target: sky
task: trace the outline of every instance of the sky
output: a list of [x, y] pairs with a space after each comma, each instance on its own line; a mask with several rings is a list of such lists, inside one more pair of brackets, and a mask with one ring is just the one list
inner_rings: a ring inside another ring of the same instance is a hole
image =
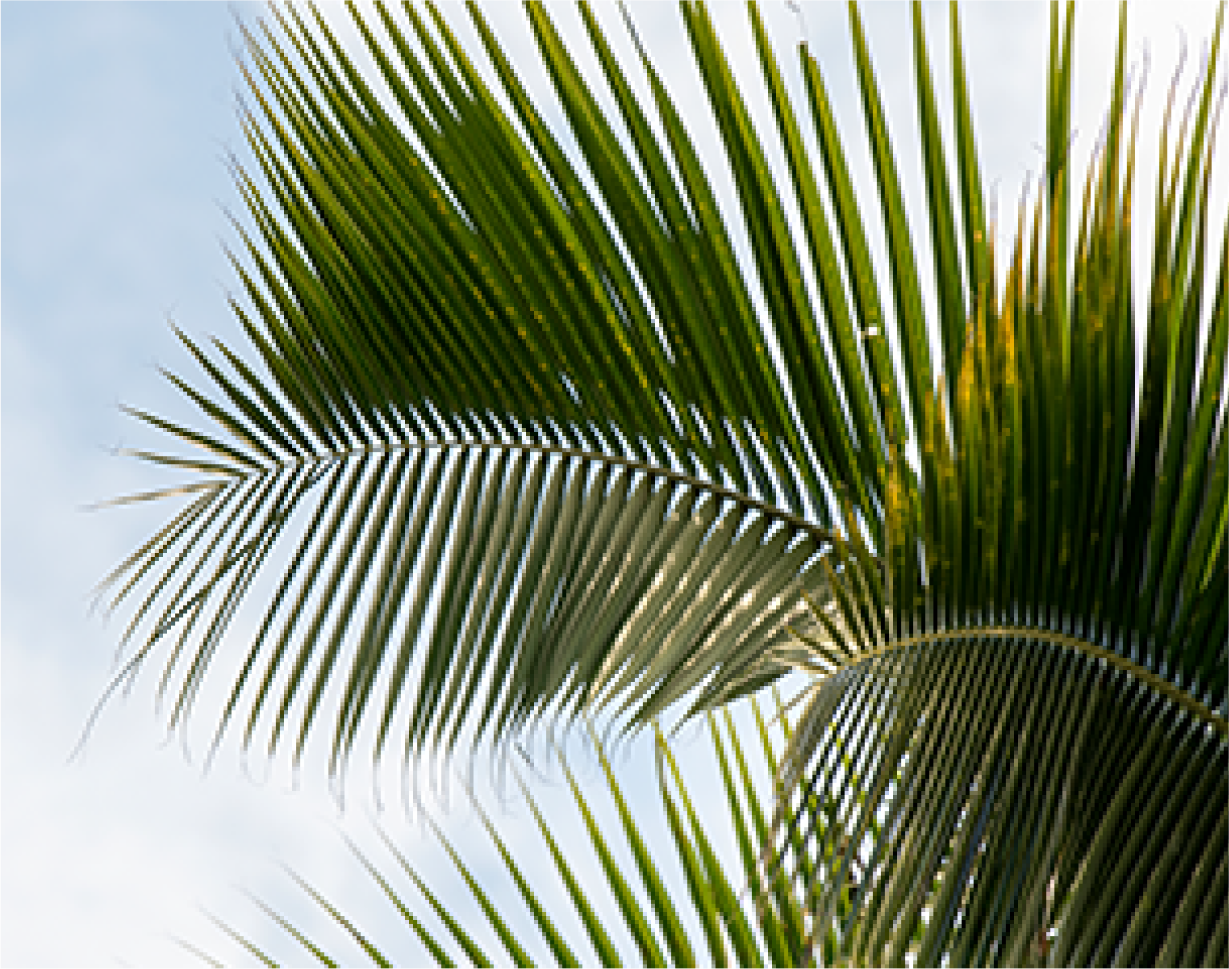
[[[208, 2], [48, 3], [6, 0], [0, 6], [0, 174], [2, 187], [0, 389], [0, 582], [0, 964], [11, 966], [199, 964], [171, 938], [181, 936], [224, 958], [239, 958], [200, 911], [203, 907], [258, 935], [266, 930], [239, 889], [250, 889], [308, 925], [322, 922], [278, 865], [286, 863], [339, 902], [372, 914], [397, 959], [420, 964], [425, 956], [379, 900], [343, 843], [343, 831], [382, 861], [368, 786], [357, 776], [343, 815], [310, 762], [296, 791], [284, 763], [254, 764], [249, 779], [234, 747], [224, 748], [208, 776], [165, 735], [146, 676], [127, 699], [107, 704], [80, 755], [69, 759], [112, 672], [124, 615], [107, 619], [90, 608], [92, 586], [163, 519], [160, 508], [87, 511], [90, 504], [157, 484], [156, 473], [113, 451], [149, 440], [120, 410], [121, 403], [175, 415], [184, 407], [158, 371], [194, 372], [170, 327], [243, 346], [225, 296], [238, 285], [223, 248], [238, 243], [226, 213], [243, 216], [224, 156], [245, 151], [235, 111], [234, 15], [253, 20], [261, 8]], [[961, 17], [985, 184], [996, 191], [1003, 216], [1012, 217], [1021, 187], [1041, 166], [1047, 7], [1037, 2], [969, 4]], [[783, 4], [765, 4], [766, 19], [787, 70], [796, 73], [790, 48], [805, 34], [820, 59], [860, 184], [869, 184], [842, 6], [812, 1], [799, 16]], [[907, 197], [920, 199], [908, 9], [898, 1], [868, 4], [865, 19]], [[1129, 58], [1138, 63], [1147, 36], [1152, 68], [1143, 130], [1155, 124], [1184, 32], [1194, 39], [1210, 34], [1212, 3], [1132, 3]], [[1078, 6], [1073, 153], [1085, 163], [1100, 126], [1115, 35], [1116, 5], [1089, 3]], [[673, 5], [633, 3], [633, 15], [707, 160], [718, 156]], [[446, 900], [462, 905], [463, 889], [421, 824], [389, 806], [380, 823]], [[741, 4], [719, 2], [713, 10], [758, 123], [770, 118]], [[517, 6], [496, 2], [485, 9], [526, 83], [550, 103], [548, 85]], [[474, 818], [458, 796], [439, 818], [450, 838], [470, 848], [480, 881], [506, 893]], [[646, 744], [628, 751], [619, 769], [636, 805], [651, 813], [654, 787]], [[535, 787], [566, 845], [580, 843], [557, 773]], [[926, 6], [930, 51], [946, 99], [946, 7]], [[532, 846], [524, 807], [485, 802], [512, 845]], [[700, 804], [715, 794], [698, 742], [690, 733], [681, 740]], [[627, 52], [626, 38], [611, 9], [600, 9], [617, 51]], [[344, 9], [326, 4], [326, 14], [352, 43]], [[575, 15], [559, 10], [560, 31], [577, 38]], [[1214, 205], [1224, 223], [1226, 179], [1221, 177]], [[730, 177], [714, 167], [717, 190], [729, 199]], [[447, 8], [463, 38], [472, 38], [457, 7]], [[769, 158], [783, 171], [774, 135], [769, 137]], [[648, 822], [647, 838], [665, 836], [659, 819]], [[1141, 185], [1153, 185], [1142, 155]], [[1199, 49], [1192, 43], [1187, 82]]]

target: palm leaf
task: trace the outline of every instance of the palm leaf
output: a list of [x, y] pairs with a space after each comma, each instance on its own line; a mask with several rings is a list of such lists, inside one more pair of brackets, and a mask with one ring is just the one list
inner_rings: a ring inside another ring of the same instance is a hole
[[[849, 18], [876, 193], [857, 199], [819, 63], [800, 45], [806, 105], [794, 104], [758, 13], [749, 18], [793, 192], [772, 178], [762, 140], [706, 8], [688, 2], [680, 12], [738, 198], [733, 220], [719, 219], [709, 174], [637, 37], [663, 144], [588, 6], [581, 17], [619, 116], [608, 116], [546, 10], [530, 3], [526, 16], [578, 150], [569, 156], [476, 7], [469, 11], [500, 88], [492, 91], [436, 8], [350, 12], [391, 96], [386, 108], [315, 10], [278, 9], [248, 38], [246, 128], [263, 184], [237, 172], [258, 233], [236, 265], [248, 302], [235, 304], [261, 366], [224, 347], [217, 361], [187, 342], [208, 377], [206, 391], [175, 378], [207, 426], [148, 420], [209, 458], [144, 452], [155, 463], [190, 475], [191, 503], [110, 577], [116, 598], [136, 600], [134, 668], [165, 642], [173, 724], [183, 724], [234, 613], [262, 570], [277, 583], [219, 720], [245, 715], [245, 745], [264, 729], [270, 752], [292, 735], [297, 760], [315, 725], [332, 717], [331, 768], [341, 773], [366, 724], [376, 759], [395, 741], [408, 759], [603, 711], [631, 729], [685, 698], [693, 714], [749, 693], [797, 665], [819, 673], [782, 764], [784, 791], [758, 878], [776, 887], [778, 850], [793, 851], [808, 916], [867, 962], [1224, 961], [1225, 864], [1227, 726], [1229, 598], [1224, 595], [1229, 467], [1223, 404], [1229, 307], [1229, 220], [1211, 207], [1222, 6], [1196, 97], [1162, 130], [1146, 307], [1133, 304], [1136, 126], [1125, 82], [1125, 16], [1104, 138], [1085, 176], [1078, 172], [1069, 137], [1073, 10], [1052, 7], [1044, 177], [1032, 210], [1023, 202], [1002, 288], [982, 191], [956, 12], [952, 12], [955, 149], [950, 173], [920, 13], [912, 18], [927, 219], [913, 227], [857, 6]], [[928, 319], [916, 252], [923, 238], [934, 248], [936, 318]], [[688, 865], [696, 890], [722, 893], [698, 839]], [[813, 167], [799, 134], [809, 119], [821, 151]], [[870, 259], [870, 231], [887, 239], [887, 267]], [[285, 560], [270, 558], [281, 534], [299, 535]], [[690, 820], [682, 798], [669, 804], [679, 832]], [[753, 264], [733, 257], [744, 238]]]
[[[1001, 301], [981, 277], [944, 407], [944, 387], [924, 384], [921, 474], [915, 479], [894, 461], [887, 490], [887, 582], [880, 588], [856, 581], [863, 537], [840, 544], [847, 567], [832, 572], [832, 603], [814, 610], [810, 626], [858, 647], [856, 658], [815, 686], [783, 770], [790, 789], [830, 792], [841, 805], [842, 829], [824, 824], [804, 796], [778, 805], [777, 843], [804, 839], [821, 858], [835, 830], [852, 830], [862, 869], [855, 880], [849, 854], [822, 865], [807, 895], [819, 924], [847, 927], [853, 960], [860, 963], [975, 964], [1117, 964], [1216, 963], [1225, 956], [1225, 917], [1206, 915], [1190, 884], [1222, 895], [1229, 735], [1224, 638], [1226, 609], [1222, 552], [1226, 497], [1221, 472], [1229, 272], [1224, 241], [1219, 267], [1209, 273], [1207, 241], [1216, 83], [1212, 69], [1201, 78], [1187, 135], [1173, 157], [1163, 155], [1140, 398], [1134, 399], [1130, 216], [1136, 143], [1124, 86], [1125, 16], [1105, 139], [1085, 182], [1072, 270], [1066, 273], [1069, 160], [1048, 173], [1026, 256], [1024, 218]], [[1050, 159], [1060, 158], [1069, 88], [1070, 10], [1051, 63]], [[945, 250], [952, 208], [941, 186], [934, 120], [923, 104], [923, 127], [936, 245]], [[884, 615], [895, 634], [870, 633], [866, 613]], [[837, 913], [845, 886], [854, 890], [855, 906]], [[926, 61], [918, 29], [919, 92]], [[1217, 64], [1219, 15], [1208, 64]], [[885, 219], [892, 219], [892, 192], [885, 190]]]
[[[158, 693], [172, 695], [171, 727], [183, 727], [232, 618], [262, 572], [281, 570], [224, 706], [216, 736], [241, 717], [245, 748], [262, 738], [269, 752], [292, 743], [295, 762], [327, 714], [332, 771], [340, 774], [368, 720], [376, 760], [395, 739], [406, 758], [454, 748], [459, 739], [504, 741], [548, 711], [569, 720], [611, 704], [630, 726], [646, 723], [684, 695], [705, 697], [697, 710], [742, 694], [788, 670], [786, 622], [800, 612], [799, 590], [819, 588], [832, 489], [870, 502], [880, 485], [857, 471], [876, 467], [872, 412], [848, 429], [819, 343], [795, 266], [768, 333], [761, 327], [697, 159], [664, 89], [654, 87], [682, 184], [676, 184], [589, 11], [585, 20], [649, 180], [643, 184], [542, 10], [531, 5], [528, 16], [597, 188], [594, 197], [534, 110], [477, 10], [471, 11], [518, 118], [506, 117], [433, 7], [434, 30], [409, 7], [410, 36], [386, 8], [376, 8], [386, 41], [357, 8], [352, 13], [402, 114], [390, 117], [315, 11], [271, 8], [273, 25], [248, 34], [247, 74], [256, 106], [244, 121], [270, 200], [241, 168], [236, 173], [261, 238], [243, 236], [250, 262], [235, 261], [251, 307], [234, 304], [263, 366], [219, 345], [220, 360], [183, 338], [209, 380], [202, 391], [173, 378], [214, 427], [208, 432], [140, 412], [138, 416], [187, 445], [210, 450], [208, 463], [150, 452], [144, 458], [209, 476], [202, 498], [110, 576], [103, 589], [138, 603], [129, 636], [142, 638], [125, 676], [173, 638]], [[761, 210], [750, 226], [767, 230], [761, 260], [791, 245], [760, 160], [746, 190]], [[806, 349], [802, 371], [782, 373], [766, 351], [768, 336]], [[687, 14], [702, 62], [726, 70], [700, 10]], [[711, 89], [715, 109], [742, 112], [728, 79]], [[798, 390], [816, 379], [828, 390], [818, 403]]]
[[[351, 842], [350, 847], [368, 875], [438, 964], [453, 965], [456, 958], [478, 965], [497, 963], [528, 965], [535, 947], [544, 946], [558, 965], [623, 965], [630, 957], [651, 965], [695, 965], [698, 951], [719, 966], [734, 957], [739, 965], [801, 965], [809, 954], [798, 900], [788, 892], [769, 894], [762, 885], [753, 852], [742, 852], [742, 867], [726, 867], [709, 840], [717, 817], [707, 810], [704, 823], [692, 805], [673, 755], [658, 733], [659, 791], [674, 851], [645, 851], [640, 823], [628, 807], [605, 753], [598, 747], [598, 759], [618, 815], [618, 825], [604, 831], [565, 763], [561, 762], [603, 878], [582, 885], [573, 869], [590, 861], [572, 846], [564, 853], [552, 832], [560, 820], [546, 818], [526, 788], [524, 793], [545, 850], [579, 919], [583, 937], [568, 938], [558, 912], [549, 913], [542, 900], [547, 887], [538, 875], [532, 883], [527, 876], [528, 854], [519, 859], [500, 836], [496, 823], [474, 804], [501, 866], [513, 883], [527, 919], [512, 906], [491, 898], [473, 874], [461, 850], [449, 843], [438, 827], [431, 827], [482, 914], [464, 922], [445, 908], [402, 851], [381, 832], [393, 866], [381, 866]], [[212, 919], [246, 954], [272, 965], [289, 943], [296, 943], [291, 960], [309, 959], [316, 964], [354, 964], [355, 956], [374, 965], [390, 965], [388, 947], [362, 926], [379, 922], [369, 910], [353, 917], [294, 872], [290, 874], [325, 916], [324, 924], [336, 931], [310, 935], [263, 902], [257, 904], [272, 921], [261, 947], [222, 919]], [[747, 812], [763, 819], [769, 803], [750, 778], [770, 776], [775, 741], [760, 751], [767, 759], [748, 762], [729, 714], [723, 727], [711, 717], [707, 733], [713, 755], [723, 764], [737, 757], [744, 780], [740, 785], [727, 770], [722, 774], [728, 809], [725, 823], [741, 828]], [[613, 847], [626, 848], [635, 866], [624, 870], [616, 860]], [[415, 890], [435, 913], [435, 920], [416, 914]], [[189, 950], [213, 964], [225, 964], [196, 944]], [[671, 894], [667, 883], [686, 883], [688, 895]], [[753, 699], [750, 712], [762, 731], [767, 727]], [[833, 934], [827, 941], [830, 953], [839, 951], [840, 939]], [[498, 940], [501, 952], [487, 949], [487, 937]], [[531, 926], [531, 934], [518, 934], [515, 925]], [[340, 953], [337, 938], [348, 940]], [[699, 937], [687, 925], [700, 925]], [[622, 833], [623, 846], [612, 844]]]

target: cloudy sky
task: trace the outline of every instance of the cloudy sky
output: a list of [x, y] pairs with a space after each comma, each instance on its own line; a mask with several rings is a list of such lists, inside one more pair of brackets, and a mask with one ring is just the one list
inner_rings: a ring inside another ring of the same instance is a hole
[[[123, 618], [90, 613], [90, 590], [165, 514], [154, 508], [84, 512], [90, 503], [157, 484], [156, 474], [111, 452], [145, 439], [118, 405], [183, 413], [158, 367], [192, 373], [169, 325], [241, 346], [225, 297], [236, 284], [223, 247], [237, 241], [225, 214], [241, 207], [222, 158], [244, 149], [235, 114], [234, 16], [252, 20], [260, 8], [212, 3], [41, 3], [6, 0], [2, 6], [2, 448], [2, 914], [0, 960], [6, 967], [193, 963], [170, 939], [181, 935], [222, 956], [238, 958], [199, 912], [201, 905], [259, 935], [261, 924], [236, 886], [249, 888], [306, 922], [317, 918], [277, 865], [284, 861], [341, 903], [372, 914], [393, 957], [413, 963], [424, 956], [377, 899], [341, 840], [343, 830], [380, 858], [366, 785], [357, 777], [343, 818], [318, 772], [307, 770], [297, 791], [283, 765], [254, 765], [264, 783], [248, 779], [234, 750], [226, 747], [207, 777], [164, 737], [147, 676], [128, 699], [107, 705], [80, 757], [68, 761], [92, 708], [109, 681]], [[1048, 8], [1030, 3], [970, 4], [962, 17], [985, 183], [996, 187], [1004, 215], [1013, 213], [1021, 185], [1040, 168]], [[774, 1], [764, 11], [788, 70], [794, 71], [793, 45], [804, 35], [815, 46], [856, 164], [866, 167], [842, 7], [829, 3], [804, 3], [802, 17]], [[865, 16], [907, 194], [920, 197], [907, 6], [886, 1], [868, 6]], [[1161, 106], [1184, 32], [1195, 40], [1209, 34], [1214, 8], [1210, 3], [1132, 4], [1130, 57], [1139, 62], [1146, 36], [1152, 63], [1145, 128]], [[1077, 14], [1075, 158], [1085, 163], [1100, 126], [1113, 47], [1116, 6], [1088, 3]], [[684, 107], [685, 120], [713, 158], [712, 133], [673, 6], [643, 2], [632, 7], [650, 51]], [[383, 825], [448, 900], [463, 895], [441, 854], [419, 828], [390, 807]], [[717, 3], [714, 11], [759, 119], [769, 119], [741, 4]], [[550, 97], [517, 7], [497, 2], [488, 11], [527, 83]], [[649, 809], [651, 762], [641, 749], [628, 756], [621, 775]], [[932, 63], [946, 65], [946, 7], [927, 7]], [[443, 821], [450, 836], [465, 844], [482, 840], [474, 818], [456, 804]], [[513, 805], [499, 819], [511, 842], [530, 845], [525, 811]], [[470, 855], [493, 891], [507, 891], [485, 853]], [[554, 811], [567, 811], [557, 779], [536, 789]], [[616, 49], [627, 50], [623, 30], [603, 8]], [[573, 845], [580, 836], [569, 813], [558, 828]], [[577, 20], [565, 9], [559, 27], [575, 37]], [[1221, 179], [1216, 204], [1223, 220], [1226, 179]], [[344, 10], [327, 6], [328, 15], [344, 26]], [[664, 832], [658, 821], [646, 822], [650, 839]], [[719, 189], [730, 178], [714, 168]]]

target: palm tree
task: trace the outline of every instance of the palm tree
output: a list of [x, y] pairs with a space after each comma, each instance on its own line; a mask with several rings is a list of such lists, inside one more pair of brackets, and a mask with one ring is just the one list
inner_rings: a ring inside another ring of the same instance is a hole
[[[107, 579], [116, 601], [132, 599], [134, 653], [121, 682], [162, 649], [171, 727], [182, 728], [241, 600], [266, 575], [258, 622], [218, 714], [217, 739], [239, 718], [243, 745], [302, 754], [315, 726], [328, 729], [329, 771], [340, 782], [356, 749], [413, 765], [485, 743], [504, 750], [543, 724], [632, 732], [673, 710], [687, 717], [720, 708], [799, 668], [812, 678], [780, 772], [775, 816], [758, 849], [765, 878], [788, 869], [799, 908], [856, 963], [1223, 963], [1229, 954], [1226, 513], [1225, 353], [1229, 330], [1229, 219], [1210, 211], [1222, 5], [1205, 70], [1185, 112], [1171, 104], [1161, 134], [1147, 299], [1135, 305], [1132, 225], [1138, 96], [1126, 89], [1124, 12], [1104, 134], [1085, 174], [1067, 154], [1074, 10], [1052, 7], [1044, 178], [1004, 260], [987, 219], [955, 7], [951, 14], [954, 145], [942, 138], [920, 9], [913, 5], [917, 103], [934, 280], [923, 282], [857, 6], [848, 14], [878, 197], [856, 197], [819, 63], [799, 46], [805, 102], [791, 96], [756, 7], [748, 17], [768, 92], [792, 190], [777, 183], [706, 8], [685, 2], [680, 11], [737, 192], [737, 217], [723, 222], [706, 167], [629, 21], [653, 103], [637, 101], [590, 7], [579, 8], [619, 117], [606, 117], [544, 8], [525, 9], [578, 153], [546, 122], [477, 7], [469, 11], [501, 87], [491, 91], [435, 7], [350, 12], [388, 90], [382, 101], [315, 9], [271, 8], [272, 25], [247, 34], [248, 135], [264, 184], [235, 168], [258, 232], [235, 263], [247, 301], [234, 300], [251, 352], [183, 341], [208, 377], [201, 388], [171, 376], [206, 419], [200, 428], [135, 410], [135, 415], [207, 455], [140, 454], [191, 477], [137, 498], [188, 497], [181, 510]], [[872, 262], [867, 234], [877, 224], [887, 241], [887, 269]], [[810, 124], [820, 149], [813, 159], [800, 132]]]

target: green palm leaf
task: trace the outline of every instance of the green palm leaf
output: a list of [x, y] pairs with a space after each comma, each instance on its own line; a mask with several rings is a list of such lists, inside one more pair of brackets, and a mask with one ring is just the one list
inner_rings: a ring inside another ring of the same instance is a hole
[[[503, 741], [547, 711], [570, 718], [613, 703], [629, 724], [643, 724], [686, 694], [705, 698], [696, 710], [754, 689], [789, 668], [785, 623], [801, 609], [798, 591], [820, 585], [818, 559], [830, 548], [826, 496], [849, 485], [866, 502], [879, 486], [854, 469], [869, 458], [869, 434], [856, 456], [832, 389], [825, 405], [793, 393], [809, 415], [799, 430], [787, 403], [789, 381], [766, 353], [766, 336], [734, 264], [725, 228], [714, 220], [711, 190], [660, 84], [656, 98], [671, 131], [681, 188], [668, 171], [591, 15], [585, 14], [650, 183], [642, 184], [555, 34], [537, 7], [527, 9], [598, 190], [595, 198], [539, 120], [476, 8], [472, 14], [530, 140], [523, 142], [432, 8], [435, 31], [408, 8], [419, 55], [385, 8], [376, 8], [389, 40], [381, 43], [361, 11], [352, 11], [403, 115], [390, 118], [314, 11], [271, 10], [278, 29], [250, 36], [248, 76], [257, 107], [246, 127], [275, 208], [243, 171], [236, 173], [262, 238], [245, 239], [251, 268], [235, 261], [255, 315], [234, 303], [262, 363], [260, 372], [222, 345], [217, 359], [183, 338], [210, 381], [203, 391], [172, 378], [217, 428], [205, 432], [144, 413], [135, 414], [185, 444], [206, 448], [210, 461], [142, 454], [147, 460], [206, 475], [199, 500], [110, 575], [102, 588], [138, 603], [128, 635], [142, 639], [125, 676], [173, 641], [158, 693], [172, 695], [171, 727], [183, 727], [229, 623], [258, 575], [271, 567], [282, 570], [220, 717], [218, 735], [238, 716], [247, 747], [262, 729], [268, 751], [292, 742], [296, 761], [327, 710], [332, 771], [342, 772], [362, 725], [374, 721], [373, 756], [396, 737], [405, 757], [453, 749], [459, 737]], [[806, 369], [794, 379], [833, 387], [811, 320], [796, 335], [777, 328], [776, 338], [807, 340]], [[806, 302], [795, 267], [776, 315], [795, 330]], [[693, 19], [698, 56], [721, 59], [701, 12]], [[778, 203], [766, 198], [774, 248], [789, 247]], [[291, 520], [299, 537], [274, 559], [277, 540]], [[737, 91], [713, 88], [713, 102], [737, 110]], [[837, 475], [814, 466], [807, 448], [831, 455]], [[613, 225], [597, 216], [598, 199], [615, 213]]]
[[[849, 855], [823, 865], [807, 895], [820, 923], [849, 927], [853, 959], [858, 963], [979, 964], [1164, 964], [1172, 958], [1212, 965], [1225, 957], [1225, 914], [1201, 916], [1207, 896], [1188, 891], [1192, 882], [1223, 897], [1222, 860], [1229, 806], [1223, 781], [1229, 762], [1223, 552], [1226, 498], [1221, 472], [1229, 269], [1224, 245], [1211, 299], [1205, 290], [1216, 76], [1210, 69], [1201, 81], [1189, 129], [1176, 157], [1163, 157], [1141, 392], [1135, 406], [1130, 218], [1135, 141], [1124, 93], [1124, 28], [1105, 140], [1086, 179], [1072, 270], [1068, 279], [1065, 233], [1068, 163], [1050, 172], [1025, 254], [1024, 219], [1001, 302], [985, 277], [972, 291], [973, 306], [945, 408], [942, 386], [927, 391], [920, 477], [893, 464], [887, 500], [887, 583], [856, 582], [862, 537], [841, 545], [849, 566], [833, 573], [832, 604], [815, 609], [809, 626], [859, 646], [856, 659], [815, 687], [784, 768], [788, 786], [834, 793], [862, 858], [856, 885]], [[821, 857], [832, 837], [804, 797], [778, 806], [778, 837], [804, 838]], [[1051, 70], [1050, 158], [1065, 130], [1071, 11]], [[928, 173], [936, 238], [946, 235], [951, 211], [937, 173]], [[870, 633], [865, 614], [886, 616], [894, 634]], [[837, 916], [844, 886], [855, 888], [855, 906]], [[938, 136], [923, 105], [924, 141]], [[1219, 18], [1208, 63], [1217, 64]]]
[[[491, 843], [528, 916], [520, 919], [515, 908], [490, 897], [467, 865], [463, 852], [449, 843], [437, 826], [432, 828], [482, 915], [464, 922], [445, 908], [403, 852], [385, 834], [381, 834], [394, 865], [383, 867], [352, 843], [352, 851], [385, 897], [439, 965], [453, 965], [456, 958], [478, 965], [509, 963], [529, 965], [533, 948], [544, 945], [558, 965], [623, 965], [630, 958], [647, 964], [690, 966], [702, 962], [745, 965], [802, 965], [809, 952], [799, 900], [790, 892], [766, 892], [753, 852], [742, 852], [742, 868], [727, 866], [710, 843], [716, 818], [708, 810], [704, 823], [692, 805], [672, 752], [658, 733], [659, 792], [674, 850], [646, 852], [637, 819], [629, 809], [605, 753], [597, 749], [608, 793], [617, 808], [618, 826], [603, 830], [566, 764], [561, 761], [602, 878], [582, 885], [573, 868], [591, 861], [571, 846], [565, 855], [552, 832], [560, 820], [546, 818], [528, 790], [523, 790], [544, 847], [578, 917], [583, 937], [568, 938], [559, 912], [549, 913], [541, 899], [546, 887], [539, 876], [531, 883], [526, 873], [528, 855], [519, 860], [499, 834], [496, 824], [474, 803]], [[292, 877], [326, 916], [325, 924], [339, 931], [312, 937], [263, 902], [256, 903], [273, 922], [263, 948], [219, 918], [212, 921], [247, 954], [271, 965], [292, 941], [294, 962], [307, 958], [320, 965], [352, 964], [355, 951], [375, 965], [390, 965], [387, 946], [362, 926], [379, 922], [370, 910], [351, 915], [294, 873]], [[723, 727], [710, 716], [708, 733], [712, 754], [724, 765], [737, 759], [743, 779], [739, 784], [728, 770], [722, 773], [730, 826], [744, 828], [748, 814], [763, 820], [768, 804], [751, 780], [753, 772], [765, 777], [772, 768], [778, 742], [769, 742], [750, 765], [728, 713]], [[612, 849], [620, 834], [635, 868], [621, 868]], [[414, 891], [420, 894], [439, 922], [415, 913]], [[758, 729], [767, 735], [767, 725], [753, 700], [750, 708]], [[840, 951], [841, 939], [833, 933], [825, 940], [829, 955]], [[671, 894], [666, 881], [685, 883], [687, 895]], [[212, 964], [223, 964], [194, 944], [189, 949]], [[487, 936], [498, 941], [500, 952], [483, 948]], [[337, 938], [348, 939], [348, 952], [338, 952]], [[516, 924], [531, 926], [531, 934], [517, 934]], [[700, 926], [700, 935], [694, 937], [687, 924]], [[613, 913], [604, 922], [597, 910]]]
[[[172, 723], [182, 725], [237, 609], [262, 571], [276, 583], [219, 718], [300, 756], [315, 727], [330, 731], [331, 769], [340, 774], [367, 726], [375, 759], [396, 742], [407, 760], [485, 739], [501, 744], [544, 721], [603, 714], [632, 729], [684, 699], [693, 714], [754, 691], [796, 665], [819, 674], [780, 768], [789, 798], [755, 828], [765, 886], [801, 895], [818, 934], [835, 932], [859, 962], [1224, 961], [1225, 848], [1229, 605], [1224, 590], [1229, 472], [1223, 403], [1229, 319], [1229, 219], [1210, 207], [1223, 7], [1191, 106], [1163, 128], [1146, 305], [1133, 303], [1136, 125], [1125, 81], [1125, 16], [1103, 138], [1086, 175], [1076, 170], [1069, 139], [1073, 12], [1052, 7], [1044, 178], [1032, 212], [1023, 201], [1003, 286], [985, 209], [956, 11], [951, 14], [955, 160], [949, 167], [921, 15], [914, 6], [914, 49], [926, 222], [910, 226], [899, 173], [913, 160], [892, 144], [857, 6], [849, 20], [876, 194], [857, 198], [819, 63], [799, 46], [806, 104], [795, 104], [755, 7], [749, 19], [773, 114], [757, 128], [705, 6], [685, 2], [680, 12], [737, 195], [736, 217], [725, 224], [687, 128], [634, 33], [664, 141], [658, 140], [588, 6], [580, 14], [618, 114], [608, 117], [544, 8], [525, 11], [578, 151], [549, 128], [477, 7], [469, 11], [501, 90], [491, 91], [435, 7], [350, 12], [390, 95], [381, 101], [314, 8], [278, 10], [248, 39], [246, 129], [265, 186], [237, 172], [258, 231], [237, 267], [248, 301], [235, 304], [260, 366], [221, 346], [214, 357], [185, 341], [207, 374], [207, 391], [173, 378], [205, 416], [204, 429], [137, 414], [208, 458], [141, 454], [192, 479], [133, 500], [185, 494], [190, 503], [107, 580], [116, 600], [133, 599], [134, 669], [163, 646]], [[687, 863], [694, 888], [725, 895], [699, 838]], [[772, 176], [762, 143], [773, 124], [786, 154], [791, 195]], [[916, 247], [932, 246], [936, 316], [929, 319]], [[787, 846], [798, 860], [797, 885], [780, 883], [775, 853]], [[751, 952], [738, 922], [721, 924], [739, 957]], [[873, 262], [867, 237], [882, 230], [888, 265]], [[815, 128], [819, 165], [802, 148], [805, 124]], [[678, 832], [690, 822], [682, 797], [669, 805]], [[771, 953], [799, 952], [778, 934]]]

